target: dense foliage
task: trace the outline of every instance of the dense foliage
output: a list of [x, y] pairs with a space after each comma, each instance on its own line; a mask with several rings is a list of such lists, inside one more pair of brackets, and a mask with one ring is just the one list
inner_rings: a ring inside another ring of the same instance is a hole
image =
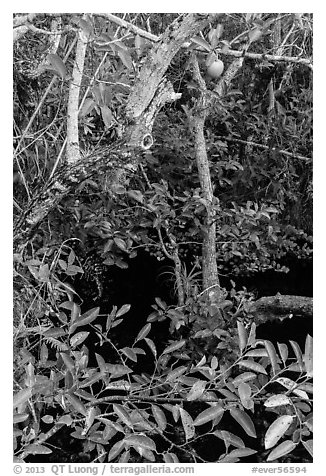
[[[287, 273], [289, 260], [312, 258], [312, 75], [309, 63], [312, 53], [312, 19], [310, 14], [226, 14], [209, 23], [195, 40], [175, 54], [165, 74], [178, 97], [160, 109], [153, 125], [154, 144], [137, 155], [137, 165], [122, 183], [112, 179], [128, 125], [125, 118], [127, 102], [157, 38], [182, 17], [175, 14], [125, 14], [118, 17], [39, 14], [28, 20], [23, 34], [14, 42], [14, 212], [15, 223], [14, 282], [14, 451], [17, 461], [51, 457], [51, 444], [61, 446], [64, 438], [79, 450], [75, 461], [118, 462], [169, 462], [308, 461], [312, 453], [312, 337], [306, 337], [304, 350], [292, 339], [289, 344], [256, 339], [256, 324], [249, 310], [253, 297], [245, 288], [237, 290], [236, 278], [268, 270]], [[141, 251], [171, 264], [171, 303], [157, 295], [150, 314], [144, 318], [127, 346], [119, 342], [119, 326], [131, 310], [128, 302], [119, 307], [113, 301], [109, 311], [101, 309], [104, 283], [113, 268], [124, 269], [128, 280], [128, 265]], [[89, 37], [81, 79], [78, 118], [80, 160], [88, 164], [87, 172], [35, 225], [28, 214], [36, 204], [47, 206], [46, 191], [70, 172], [65, 167], [66, 128], [77, 39], [79, 30]], [[211, 205], [206, 200], [198, 174], [192, 123], [198, 103], [198, 85], [194, 79], [190, 57], [196, 53], [200, 71], [206, 82], [208, 95], [216, 96], [205, 122], [205, 142], [214, 197]], [[203, 237], [208, 228], [204, 218], [209, 206], [214, 208], [216, 255], [219, 273], [233, 277], [229, 289], [220, 288], [219, 297], [209, 300], [201, 281]], [[214, 93], [215, 81], [206, 74], [208, 58], [217, 52], [227, 68], [232, 62], [231, 49], [243, 52], [244, 64], [220, 96]], [[161, 322], [167, 325], [166, 339], [162, 340], [156, 331]], [[81, 290], [95, 288], [93, 304]], [[208, 442], [214, 449], [214, 455], [205, 453]], [[111, 166], [103, 166], [108, 157]]]

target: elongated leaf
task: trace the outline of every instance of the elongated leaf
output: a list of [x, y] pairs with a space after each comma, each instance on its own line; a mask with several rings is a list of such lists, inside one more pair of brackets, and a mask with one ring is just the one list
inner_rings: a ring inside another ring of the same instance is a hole
[[302, 441], [303, 444], [306, 449], [310, 454], [313, 458], [313, 441], [311, 438], [310, 440]]
[[131, 305], [129, 304], [125, 304], [117, 311], [116, 316], [116, 318], [120, 317], [125, 314], [130, 311]]
[[238, 387], [242, 382], [247, 382], [253, 380], [257, 377], [255, 373], [251, 372], [244, 372], [235, 378], [232, 382], [232, 385], [233, 383], [234, 387]]
[[300, 370], [304, 371], [304, 366], [302, 358], [302, 353], [300, 347], [297, 342], [290, 340], [290, 343], [296, 356], [298, 365], [300, 366]]
[[251, 325], [249, 335], [247, 344], [249, 345], [247, 346], [251, 346], [255, 343], [256, 337], [256, 324], [253, 322]]
[[70, 327], [70, 333], [73, 333], [76, 329], [77, 327], [82, 326], [89, 324], [95, 320], [98, 316], [100, 308], [96, 307], [88, 311], [81, 315], [79, 319], [73, 323]]
[[140, 447], [144, 448], [149, 450], [156, 451], [156, 446], [154, 441], [150, 438], [146, 436], [142, 435], [134, 435], [130, 436], [127, 436], [124, 440], [124, 441], [127, 445], [135, 447], [135, 448]]
[[224, 413], [224, 409], [223, 407], [219, 405], [215, 405], [215, 406], [209, 408], [205, 410], [198, 415], [194, 421], [194, 426], [199, 426], [204, 424], [215, 419], [217, 417]]
[[253, 371], [267, 375], [267, 373], [264, 367], [260, 364], [259, 364], [252, 360], [243, 360], [239, 362], [238, 365]]
[[275, 348], [273, 344], [268, 340], [264, 340], [264, 344], [268, 354], [272, 368], [272, 374], [274, 377], [279, 370], [278, 360]]
[[109, 452], [108, 459], [109, 462], [116, 458], [121, 452], [124, 448], [124, 441], [122, 440], [120, 440], [113, 445]]
[[182, 366], [178, 367], [168, 374], [166, 381], [169, 382], [173, 382], [179, 377], [187, 371], [187, 367], [185, 366]]
[[187, 396], [187, 401], [192, 401], [196, 400], [200, 398], [204, 392], [206, 386], [206, 382], [201, 380], [195, 382], [191, 388]]
[[60, 353], [61, 357], [67, 369], [73, 374], [75, 370], [75, 363], [72, 359], [67, 353], [61, 352]]
[[228, 431], [222, 430], [217, 430], [213, 432], [213, 435], [223, 440], [226, 446], [227, 447], [231, 445], [237, 448], [244, 448], [245, 446], [243, 440], [239, 437]]
[[137, 356], [133, 349], [132, 349], [129, 347], [124, 347], [124, 348], [120, 350], [131, 360], [135, 362], [137, 362]]
[[64, 80], [67, 74], [66, 66], [65, 65], [61, 58], [56, 54], [48, 54], [47, 58], [52, 67], [56, 70], [63, 80]]
[[289, 415], [283, 415], [276, 419], [271, 425], [268, 429], [265, 435], [265, 448], [268, 449], [272, 448], [285, 433], [292, 423], [294, 418], [293, 416]]
[[163, 431], [166, 429], [167, 424], [167, 420], [163, 411], [160, 407], [156, 405], [153, 405], [151, 406], [153, 415], [157, 424], [159, 428]]
[[150, 339], [146, 337], [145, 339], [144, 339], [147, 344], [152, 352], [155, 358], [156, 358], [157, 354], [156, 347], [153, 341]]
[[[13, 424], [19, 423], [25, 421], [28, 417], [29, 416], [28, 413], [18, 413], [13, 416]], [[41, 419], [44, 421], [43, 419], [44, 417]]]
[[124, 409], [122, 405], [118, 404], [113, 404], [113, 409], [123, 423], [127, 425], [129, 428], [133, 428], [133, 425], [126, 410]]
[[312, 337], [308, 334], [306, 338], [305, 347], [305, 352], [303, 357], [304, 365], [305, 363], [305, 368], [307, 375], [308, 376], [312, 377], [313, 373], [313, 341]]
[[195, 43], [205, 49], [206, 51], [211, 52], [211, 46], [202, 38], [198, 36], [191, 38], [191, 40], [194, 44]]
[[139, 332], [135, 340], [135, 342], [139, 341], [143, 339], [147, 336], [151, 329], [151, 324], [149, 323], [147, 323]]
[[264, 403], [265, 406], [269, 408], [280, 406], [293, 404], [291, 400], [287, 395], [283, 394], [276, 394], [278, 395], [273, 395], [267, 399]]
[[189, 413], [181, 407], [180, 406], [179, 412], [180, 410], [181, 419], [185, 434], [186, 439], [187, 441], [191, 439], [195, 434], [195, 428], [193, 420]]
[[262, 349], [262, 348], [260, 349], [254, 349], [247, 352], [246, 351], [245, 357], [268, 357], [268, 354], [266, 349]]
[[175, 463], [179, 462], [178, 458], [177, 457], [174, 453], [164, 453], [163, 456], [164, 462], [167, 463]]
[[88, 337], [89, 333], [84, 331], [82, 332], [80, 332], [71, 337], [70, 342], [71, 347], [73, 348], [80, 344]]
[[32, 396], [32, 392], [33, 392], [32, 388], [27, 388], [21, 390], [13, 396], [13, 406], [14, 408], [19, 406], [23, 404]]
[[238, 392], [240, 397], [241, 402], [244, 408], [249, 409], [255, 408], [254, 407], [254, 403], [252, 399], [251, 398], [251, 387], [245, 382], [240, 383], [240, 384], [238, 388]]
[[257, 453], [257, 451], [250, 448], [240, 448], [233, 450], [227, 454], [229, 455], [227, 456], [234, 457], [244, 457], [249, 456], [253, 454]]
[[44, 445], [38, 444], [34, 443], [36, 444], [31, 444], [25, 447], [24, 449], [24, 453], [29, 454], [48, 454], [52, 453], [52, 450]]
[[284, 364], [287, 360], [288, 356], [288, 348], [286, 344], [282, 343], [277, 343], [278, 348], [281, 358]]
[[67, 394], [66, 396], [68, 400], [77, 412], [78, 412], [85, 416], [87, 415], [87, 411], [83, 403], [73, 394]]
[[241, 353], [245, 348], [247, 344], [248, 338], [247, 332], [245, 327], [242, 322], [238, 321], [237, 322], [237, 326], [239, 341], [239, 348]]
[[266, 461], [272, 461], [285, 455], [291, 452], [296, 446], [296, 444], [291, 440], [286, 440], [281, 443], [281, 444], [274, 448], [268, 456]]
[[182, 340], [175, 342], [171, 344], [167, 347], [165, 349], [162, 354], [163, 355], [173, 352], [176, 350], [177, 350], [184, 346], [184, 345], [186, 341], [185, 340]]
[[254, 438], [256, 438], [256, 431], [254, 425], [254, 424], [248, 414], [242, 410], [235, 408], [231, 408], [230, 410], [230, 414], [234, 419], [236, 421], [240, 424], [246, 433], [250, 436]]

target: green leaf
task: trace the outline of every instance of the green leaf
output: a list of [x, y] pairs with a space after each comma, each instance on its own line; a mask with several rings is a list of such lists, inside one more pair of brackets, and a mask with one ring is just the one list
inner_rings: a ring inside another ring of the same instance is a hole
[[25, 447], [24, 449], [24, 453], [29, 454], [48, 454], [52, 453], [52, 450], [49, 448], [43, 445], [39, 444], [35, 443], [37, 444], [31, 444]]
[[248, 338], [247, 332], [245, 327], [242, 322], [238, 321], [237, 322], [237, 326], [239, 341], [239, 348], [241, 353], [245, 348], [247, 344]]
[[304, 363], [305, 365], [305, 369], [308, 377], [312, 377], [313, 373], [313, 341], [312, 337], [308, 334], [306, 338], [305, 345], [305, 352], [303, 358]]
[[152, 412], [156, 422], [159, 428], [163, 431], [166, 429], [167, 424], [167, 420], [164, 413], [162, 409], [156, 405], [151, 405]]
[[170, 345], [167, 347], [165, 349], [162, 354], [163, 355], [173, 352], [176, 350], [181, 349], [179, 348], [183, 347], [186, 342], [185, 340], [182, 340], [175, 342]]
[[187, 367], [185, 366], [182, 366], [178, 367], [169, 373], [166, 380], [168, 382], [173, 382], [179, 377], [187, 371]]
[[48, 54], [47, 57], [47, 59], [56, 72], [61, 76], [62, 80], [64, 80], [66, 78], [67, 74], [66, 66], [65, 65], [61, 58], [56, 54]]
[[239, 362], [238, 361], [238, 365], [254, 371], [260, 373], [267, 375], [267, 373], [264, 367], [260, 364], [259, 364], [252, 360], [243, 360]]
[[135, 362], [137, 362], [137, 357], [136, 353], [132, 349], [128, 347], [125, 347], [121, 349], [121, 352], [125, 355], [131, 360]]
[[198, 381], [194, 383], [187, 395], [187, 401], [193, 401], [199, 399], [202, 395], [205, 390], [206, 384], [206, 382], [201, 380], [198, 380]]
[[278, 349], [282, 360], [284, 364], [285, 363], [286, 363], [288, 356], [288, 348], [286, 344], [282, 343], [277, 343]]
[[84, 332], [80, 332], [71, 337], [70, 342], [71, 347], [74, 348], [78, 345], [82, 343], [88, 336], [89, 334], [89, 332], [83, 331]]
[[129, 428], [133, 428], [133, 425], [129, 417], [127, 412], [122, 405], [118, 404], [113, 404], [113, 409], [114, 411], [123, 423], [127, 425]]
[[291, 399], [286, 395], [284, 394], [276, 394], [278, 395], [273, 395], [267, 399], [264, 403], [264, 406], [271, 408], [279, 406], [287, 405], [291, 405], [292, 403]]
[[296, 356], [298, 365], [299, 365], [301, 370], [304, 371], [304, 367], [302, 357], [302, 353], [300, 347], [297, 342], [290, 340], [290, 343]]
[[285, 433], [288, 429], [292, 423], [294, 419], [294, 417], [290, 415], [283, 415], [276, 419], [271, 425], [268, 429], [265, 435], [265, 448], [268, 449], [272, 448]]
[[286, 440], [281, 443], [281, 444], [274, 448], [268, 456], [266, 461], [272, 461], [285, 455], [291, 452], [296, 446], [296, 444], [291, 440]]
[[273, 344], [268, 340], [264, 340], [264, 344], [266, 349], [268, 353], [269, 358], [272, 368], [272, 375], [275, 376], [279, 370], [278, 360], [275, 348]]
[[129, 304], [125, 304], [117, 311], [116, 316], [116, 318], [120, 317], [125, 314], [130, 311], [131, 305]]
[[211, 52], [211, 47], [208, 42], [205, 41], [205, 40], [198, 36], [191, 38], [191, 41], [196, 44], [200, 46], [206, 50], [206, 51]]
[[260, 348], [262, 349], [254, 349], [249, 351], [245, 353], [245, 357], [268, 357], [268, 353], [266, 349]]
[[72, 359], [67, 353], [61, 352], [60, 353], [61, 357], [67, 369], [73, 374], [75, 370], [75, 363]]
[[257, 375], [255, 373], [251, 372], [244, 372], [236, 377], [232, 382], [232, 385], [233, 383], [234, 387], [238, 387], [242, 382], [247, 382], [256, 379]]
[[245, 382], [241, 382], [239, 386], [238, 387], [238, 393], [242, 404], [244, 408], [249, 409], [255, 408], [254, 407], [254, 403], [252, 399], [251, 398], [251, 393], [252, 393], [250, 385], [249, 385]]
[[124, 440], [124, 441], [127, 445], [132, 446], [136, 448], [139, 446], [139, 447], [153, 451], [156, 451], [156, 446], [154, 441], [150, 438], [146, 436], [142, 435], [134, 435], [130, 436], [127, 436]]
[[256, 438], [256, 431], [254, 425], [254, 424], [248, 414], [242, 410], [235, 408], [230, 408], [230, 414], [240, 425], [248, 435], [254, 438]]
[[101, 308], [97, 307], [86, 312], [79, 317], [78, 321], [75, 321], [70, 327], [70, 333], [73, 333], [76, 329], [77, 327], [82, 326], [89, 324], [95, 320], [98, 316], [100, 309]]
[[74, 394], [69, 394], [69, 392], [66, 396], [68, 400], [77, 412], [78, 412], [85, 416], [87, 415], [87, 411], [84, 405]]
[[147, 344], [152, 352], [155, 358], [156, 358], [157, 354], [156, 348], [154, 343], [151, 339], [147, 338], [144, 339]]
[[257, 453], [257, 451], [250, 448], [240, 448], [233, 450], [227, 454], [229, 455], [227, 456], [234, 457], [244, 457], [249, 456], [253, 454]]
[[255, 342], [256, 338], [256, 324], [253, 322], [251, 325], [249, 335], [247, 344], [248, 346], [252, 346]]
[[224, 413], [224, 408], [220, 405], [218, 404], [205, 410], [198, 415], [194, 421], [194, 426], [199, 426], [213, 420], [218, 417], [223, 413]]
[[124, 441], [122, 440], [120, 440], [113, 445], [109, 452], [108, 459], [109, 462], [116, 458], [116, 456], [118, 456], [124, 448]]
[[310, 440], [302, 441], [302, 443], [303, 445], [313, 458], [313, 441], [311, 438]]
[[139, 341], [145, 338], [149, 333], [151, 329], [151, 324], [149, 323], [147, 323], [139, 332], [135, 340], [135, 342]]
[[112, 378], [117, 378], [122, 376], [134, 372], [128, 366], [119, 364], [106, 364], [106, 369], [110, 374]]
[[17, 407], [25, 403], [32, 395], [33, 389], [31, 388], [27, 388], [21, 390], [13, 396], [13, 408]]
[[[24, 421], [29, 417], [28, 413], [15, 413], [13, 417], [13, 424], [16, 424]], [[42, 419], [43, 421], [43, 418]]]
[[136, 201], [140, 203], [143, 203], [144, 201], [144, 197], [141, 191], [137, 190], [129, 190], [127, 193], [128, 196]]
[[184, 429], [186, 440], [187, 441], [191, 439], [195, 434], [195, 428], [193, 420], [189, 413], [181, 407], [179, 409], [181, 417], [182, 424]]

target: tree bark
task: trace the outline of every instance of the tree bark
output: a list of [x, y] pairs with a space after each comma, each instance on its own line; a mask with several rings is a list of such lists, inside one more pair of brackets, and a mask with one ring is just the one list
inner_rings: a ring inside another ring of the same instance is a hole
[[263, 297], [252, 303], [248, 310], [251, 315], [253, 316], [256, 323], [261, 324], [268, 321], [281, 321], [287, 318], [291, 318], [292, 316], [308, 318], [312, 318], [313, 314], [313, 298], [309, 297], [276, 294], [276, 296], [267, 297]]
[[171, 61], [184, 42], [202, 30], [217, 14], [187, 14], [180, 17], [171, 24], [161, 38], [154, 46], [141, 70], [129, 97], [126, 108], [126, 125], [123, 141], [114, 144], [112, 148], [106, 148], [95, 156], [84, 157], [82, 162], [77, 160], [72, 160], [68, 167], [66, 163], [58, 168], [51, 181], [45, 185], [29, 203], [15, 224], [15, 241], [21, 243], [24, 238], [32, 233], [32, 228], [39, 224], [77, 184], [91, 175], [101, 171], [95, 169], [98, 165], [102, 171], [105, 167], [115, 171], [112, 175], [112, 186], [124, 182], [127, 175], [136, 171], [139, 164], [137, 150], [146, 150], [152, 143], [151, 133], [155, 118], [160, 109], [166, 102], [175, 100], [179, 96], [174, 93], [172, 85], [163, 77]]

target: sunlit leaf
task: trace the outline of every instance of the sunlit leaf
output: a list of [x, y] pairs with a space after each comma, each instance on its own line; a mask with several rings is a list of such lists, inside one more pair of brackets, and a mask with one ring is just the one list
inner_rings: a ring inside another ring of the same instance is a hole
[[194, 383], [187, 395], [187, 401], [191, 401], [199, 399], [202, 395], [204, 391], [206, 386], [206, 382], [201, 380], [198, 380], [198, 381]]
[[194, 426], [199, 426], [204, 424], [215, 419], [217, 417], [224, 413], [224, 409], [223, 407], [219, 405], [215, 405], [215, 406], [209, 408], [205, 410], [198, 415], [194, 421]]
[[303, 446], [304, 446], [311, 456], [313, 457], [313, 441], [311, 438], [310, 440], [302, 441]]
[[31, 444], [26, 446], [24, 449], [24, 453], [29, 454], [34, 454], [32, 455], [41, 454], [51, 454], [52, 452], [53, 451], [49, 448], [43, 445], [34, 443], [36, 444]]
[[286, 440], [281, 443], [281, 444], [274, 448], [268, 456], [266, 461], [272, 461], [281, 457], [291, 452], [296, 446], [296, 444], [291, 440]]
[[269, 358], [272, 368], [272, 375], [275, 376], [279, 370], [278, 360], [275, 348], [273, 344], [268, 340], [264, 340], [264, 344], [266, 349], [268, 353]]
[[25, 403], [32, 395], [33, 389], [31, 388], [27, 388], [21, 390], [13, 396], [13, 406], [14, 408], [19, 406]]
[[156, 405], [152, 405], [151, 407], [153, 415], [157, 424], [159, 428], [163, 431], [166, 429], [167, 424], [167, 420], [165, 415], [163, 411], [160, 407]]
[[260, 373], [267, 375], [267, 373], [264, 367], [260, 364], [259, 364], [252, 360], [243, 360], [239, 362], [238, 361], [238, 365], [254, 371]]
[[275, 420], [270, 426], [267, 431], [265, 435], [265, 448], [267, 449], [272, 448], [285, 433], [293, 422], [294, 417], [290, 415], [282, 415]]
[[230, 408], [230, 414], [234, 419], [236, 421], [240, 424], [246, 433], [250, 436], [254, 438], [256, 438], [256, 432], [254, 424], [248, 414], [242, 410], [241, 410], [237, 408]]
[[187, 441], [191, 439], [195, 434], [195, 428], [193, 420], [189, 413], [181, 407], [180, 406], [179, 412], [180, 410], [181, 419], [185, 434], [186, 440]]
[[237, 322], [237, 326], [239, 341], [239, 348], [241, 353], [245, 348], [247, 344], [248, 338], [247, 332], [245, 327], [242, 322], [238, 321]]
[[113, 404], [113, 409], [114, 411], [123, 423], [127, 425], [129, 428], [133, 428], [133, 425], [131, 421], [127, 412], [122, 405], [118, 404]]
[[292, 404], [292, 402], [290, 398], [287, 395], [283, 394], [276, 394], [278, 395], [273, 395], [267, 399], [264, 403], [264, 407], [265, 406], [269, 408], [286, 405], [288, 405]]
[[163, 355], [173, 352], [176, 350], [177, 350], [184, 346], [184, 345], [186, 341], [185, 340], [182, 340], [175, 342], [171, 344], [167, 347], [165, 349], [162, 354]]
[[124, 441], [127, 445], [135, 447], [139, 447], [138, 446], [152, 451], [156, 451], [156, 446], [154, 441], [150, 438], [146, 436], [142, 435], [133, 435], [131, 436], [127, 436], [124, 440]]

